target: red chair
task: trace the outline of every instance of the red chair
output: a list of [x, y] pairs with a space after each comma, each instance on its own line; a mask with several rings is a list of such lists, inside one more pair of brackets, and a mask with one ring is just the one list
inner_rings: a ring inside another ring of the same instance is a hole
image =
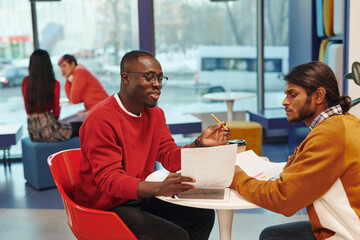
[[68, 219], [68, 223], [73, 233], [77, 239], [84, 239], [88, 240], [97, 239], [110, 239], [133, 240], [137, 239], [120, 218], [113, 212], [91, 209], [80, 206], [72, 201], [74, 190], [74, 184], [77, 178], [79, 161], [80, 161], [81, 151], [80, 149], [73, 149], [59, 152], [52, 155], [48, 158], [48, 164], [57, 187], [62, 197]]

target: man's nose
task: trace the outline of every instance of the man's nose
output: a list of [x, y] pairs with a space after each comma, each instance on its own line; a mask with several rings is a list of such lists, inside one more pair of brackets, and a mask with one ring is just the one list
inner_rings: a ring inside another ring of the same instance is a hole
[[154, 77], [153, 81], [153, 85], [160, 87], [162, 87], [162, 81], [160, 81], [158, 77]]
[[285, 97], [282, 103], [283, 106], [285, 106], [289, 104], [287, 98]]

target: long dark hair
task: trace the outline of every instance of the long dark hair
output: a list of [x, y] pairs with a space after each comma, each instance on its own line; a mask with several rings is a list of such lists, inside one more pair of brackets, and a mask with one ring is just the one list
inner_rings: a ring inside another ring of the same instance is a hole
[[50, 57], [47, 51], [40, 49], [36, 49], [32, 54], [30, 58], [29, 65], [29, 76], [27, 84], [26, 92], [26, 96], [27, 108], [29, 113], [33, 113], [37, 108], [41, 111], [46, 111], [46, 107], [54, 107], [54, 97], [55, 77]]
[[309, 97], [314, 91], [320, 87], [323, 87], [326, 91], [326, 101], [328, 108], [339, 104], [342, 108], [343, 112], [347, 112], [350, 108], [351, 102], [351, 98], [348, 96], [340, 96], [338, 84], [335, 76], [333, 72], [329, 66], [324, 63], [318, 61], [315, 61], [304, 64], [298, 65], [291, 69], [289, 73], [283, 76], [284, 80], [290, 83], [295, 84], [304, 88]]

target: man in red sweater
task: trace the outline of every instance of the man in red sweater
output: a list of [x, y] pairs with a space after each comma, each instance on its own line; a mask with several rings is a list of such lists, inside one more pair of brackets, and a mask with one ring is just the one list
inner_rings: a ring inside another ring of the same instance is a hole
[[[208, 239], [214, 223], [214, 210], [191, 208], [175, 205], [159, 200], [153, 196], [173, 196], [185, 190], [192, 189], [193, 185], [181, 183], [196, 181], [179, 173], [172, 173], [162, 182], [145, 182], [146, 177], [153, 172], [155, 161], [159, 161], [163, 167], [171, 172], [175, 172], [181, 169], [181, 149], [176, 145], [167, 125], [163, 110], [156, 106], [163, 86], [167, 79], [163, 74], [160, 63], [150, 53], [143, 51], [133, 51], [125, 54], [121, 62], [121, 86], [120, 91], [99, 104], [88, 114], [80, 130], [80, 138], [82, 155], [79, 168], [79, 180], [75, 194], [75, 201], [82, 206], [116, 212], [138, 239], [149, 239], [183, 240], [190, 239], [203, 240]], [[230, 134], [228, 130], [224, 130], [223, 123], [207, 128], [195, 141], [185, 147], [215, 146], [226, 143]]]
[[93, 108], [95, 105], [108, 97], [108, 95], [106, 91], [100, 82], [94, 74], [93, 74], [82, 65], [80, 64], [78, 65], [76, 60], [73, 55], [66, 54], [62, 56], [58, 62], [58, 64], [61, 68], [62, 74], [66, 79], [65, 88], [65, 92], [70, 102], [75, 104], [79, 103], [84, 102], [85, 108], [85, 113]]

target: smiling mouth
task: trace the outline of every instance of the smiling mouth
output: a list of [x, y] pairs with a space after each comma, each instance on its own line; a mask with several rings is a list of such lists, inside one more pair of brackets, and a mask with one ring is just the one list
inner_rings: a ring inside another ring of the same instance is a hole
[[153, 91], [155, 92], [151, 92], [150, 95], [153, 99], [158, 100], [160, 96], [160, 92], [158, 91]]

